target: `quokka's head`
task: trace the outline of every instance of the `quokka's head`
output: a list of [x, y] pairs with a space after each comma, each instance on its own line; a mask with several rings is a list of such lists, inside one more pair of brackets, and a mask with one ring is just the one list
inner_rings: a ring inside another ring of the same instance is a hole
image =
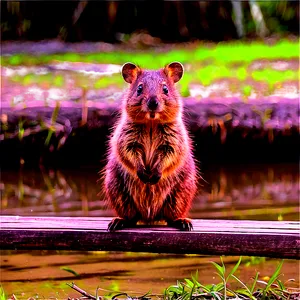
[[137, 66], [131, 63], [124, 64], [122, 68], [122, 75], [125, 81], [130, 84], [126, 99], [124, 99], [127, 114], [130, 119], [135, 122], [157, 121], [164, 123], [175, 121], [181, 112], [182, 107], [181, 100], [175, 87], [175, 83], [179, 81], [182, 78], [184, 70], [182, 64], [178, 62], [173, 62], [159, 70], [144, 70]]

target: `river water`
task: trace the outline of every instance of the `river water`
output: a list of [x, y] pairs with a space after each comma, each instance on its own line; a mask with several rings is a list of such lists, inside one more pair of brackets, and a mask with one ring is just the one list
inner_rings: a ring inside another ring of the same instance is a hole
[[[162, 293], [163, 289], [181, 279], [188, 278], [198, 270], [200, 282], [204, 284], [218, 283], [219, 280], [210, 261], [220, 262], [220, 257], [193, 255], [174, 255], [142, 253], [94, 252], [56, 251], [1, 251], [1, 284], [8, 295], [15, 294], [18, 299], [26, 299], [30, 297], [66, 299], [70, 297], [79, 297], [79, 295], [65, 284], [73, 282], [94, 295], [97, 287], [104, 289], [124, 291], [136, 296], [140, 292]], [[191, 218], [257, 220], [299, 220], [299, 164], [244, 164], [232, 165], [205, 166], [201, 169], [203, 178], [190, 213]], [[0, 183], [2, 215], [20, 215], [75, 216], [113, 216], [114, 214], [106, 205], [101, 192], [101, 184], [98, 180], [101, 167], [82, 167], [76, 170], [34, 169], [2, 170]], [[261, 280], [266, 280], [271, 276], [280, 260], [263, 258], [245, 257], [236, 275], [250, 285], [257, 270]], [[295, 282], [289, 282], [290, 286], [299, 287], [299, 262], [294, 260], [285, 260], [280, 279], [284, 281], [295, 278]], [[232, 268], [238, 258], [226, 256], [224, 260], [228, 269]], [[73, 275], [70, 270], [76, 272], [78, 276]], [[102, 295], [109, 293], [101, 290]]]

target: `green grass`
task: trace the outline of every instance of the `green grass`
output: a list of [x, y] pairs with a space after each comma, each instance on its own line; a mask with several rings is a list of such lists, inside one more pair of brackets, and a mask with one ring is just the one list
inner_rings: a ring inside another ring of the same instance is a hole
[[[51, 87], [55, 87], [64, 88], [66, 81], [63, 75], [54, 75], [51, 73], [41, 75], [32, 73], [30, 73], [24, 76], [17, 75], [11, 76], [11, 81], [20, 84], [24, 86], [36, 85], [47, 88]], [[121, 88], [124, 86], [124, 80], [120, 74], [114, 74], [110, 76], [103, 76], [96, 78], [98, 79], [93, 79], [82, 74], [74, 73], [72, 78], [76, 81], [77, 86], [91, 88], [99, 89], [103, 89], [111, 86], [115, 86]]]
[[245, 87], [244, 85], [242, 89], [243, 93], [243, 94], [245, 97], [249, 97], [251, 93], [252, 89], [253, 88], [249, 85], [245, 85]]
[[[274, 272], [270, 277], [264, 277], [264, 281], [259, 279], [259, 272], [257, 272], [250, 283], [243, 282], [236, 274], [239, 273], [239, 266], [244, 263], [247, 267], [250, 258], [242, 259], [241, 256], [234, 266], [230, 269], [225, 265], [221, 256], [220, 263], [211, 262], [215, 269], [215, 274], [219, 277], [220, 281], [215, 284], [202, 284], [199, 279], [199, 273], [197, 272], [189, 278], [182, 280], [178, 280], [176, 284], [170, 286], [165, 289], [162, 294], [153, 294], [150, 292], [136, 296], [132, 296], [125, 292], [120, 292], [119, 284], [114, 280], [107, 289], [103, 289], [97, 286], [95, 296], [81, 289], [74, 283], [67, 285], [86, 297], [85, 299], [103, 300], [130, 299], [149, 300], [153, 299], [160, 300], [203, 300], [210, 299], [223, 300], [244, 299], [259, 300], [276, 299], [280, 300], [297, 299], [300, 297], [300, 289], [290, 289], [286, 285], [291, 279], [284, 283], [280, 280], [280, 272], [284, 262], [282, 259], [278, 264]], [[66, 266], [60, 268], [74, 275], [74, 279], [81, 276], [77, 272]], [[265, 258], [256, 258], [250, 260], [250, 264], [254, 264], [263, 262]], [[3, 289], [0, 285], [0, 300], [7, 299]]]
[[95, 81], [94, 86], [95, 89], [99, 89], [106, 88], [109, 86], [110, 86], [114, 85], [118, 87], [122, 87], [124, 85], [124, 81], [121, 75], [119, 74], [114, 74], [110, 76], [105, 76], [101, 77]]
[[236, 78], [240, 80], [241, 80], [241, 81], [246, 79], [248, 75], [247, 76], [247, 72], [246, 68], [242, 67], [240, 67], [236, 69]]
[[[212, 263], [216, 269], [216, 273], [219, 277], [221, 281], [218, 284], [206, 285], [201, 284], [198, 280], [198, 273], [190, 279], [186, 279], [181, 282], [177, 282], [177, 284], [166, 289], [164, 293], [164, 299], [168, 300], [187, 299], [185, 300], [200, 299], [207, 299], [207, 297], [223, 300], [230, 299], [241, 299], [241, 297], [246, 297], [254, 300], [258, 298], [267, 299], [270, 297], [282, 297], [279, 299], [288, 299], [290, 295], [286, 290], [282, 282], [278, 279], [283, 262], [282, 260], [278, 265], [275, 271], [268, 281], [269, 282], [258, 281], [258, 273], [256, 273], [253, 283], [248, 285], [241, 281], [235, 274], [242, 260], [241, 256], [238, 261], [231, 270], [227, 271], [222, 259], [220, 264], [213, 262]], [[239, 284], [239, 288], [235, 289], [231, 289], [231, 280], [233, 280]], [[258, 283], [264, 284], [262, 288], [257, 288]], [[273, 284], [277, 281], [277, 285]]]
[[299, 55], [299, 43], [284, 40], [273, 45], [267, 45], [259, 42], [247, 43], [238, 42], [234, 43], [219, 43], [215, 48], [211, 49], [206, 49], [200, 48], [196, 51], [195, 56], [197, 60], [201, 60], [211, 58], [215, 59], [216, 63], [246, 62], [250, 62], [254, 60], [261, 59], [275, 59], [279, 58], [282, 59], [297, 58]]
[[283, 71], [274, 70], [270, 69], [266, 69], [262, 70], [257, 70], [253, 72], [252, 73], [252, 78], [257, 81], [265, 81], [269, 83], [274, 84], [280, 82], [288, 81], [293, 80], [297, 80], [299, 77], [299, 73], [296, 71], [289, 70]]
[[[215, 299], [219, 300], [236, 299], [250, 299], [254, 300], [259, 299], [280, 299], [282, 300], [295, 299], [300, 296], [300, 290], [289, 290], [279, 278], [281, 269], [283, 264], [283, 260], [278, 264], [274, 273], [266, 280], [268, 281], [259, 280], [259, 273], [257, 272], [250, 285], [243, 282], [235, 275], [242, 261], [242, 256], [229, 271], [225, 266], [222, 259], [220, 264], [213, 262], [211, 262], [215, 268], [217, 274], [220, 279], [220, 283], [204, 285], [198, 279], [199, 275], [198, 272], [189, 279], [187, 278], [181, 281], [178, 280], [176, 284], [172, 285], [165, 289], [163, 294], [159, 295], [149, 292], [140, 296], [132, 296], [125, 292], [120, 292], [119, 288], [115, 289], [105, 290], [98, 287], [96, 290], [96, 296], [89, 294], [78, 287], [73, 283], [68, 285], [72, 288], [88, 298], [97, 300], [102, 299], [106, 300], [111, 299], [113, 300], [122, 298], [125, 299], [130, 299], [149, 300], [153, 299], [174, 300], [196, 300]], [[106, 295], [103, 296], [97, 295], [100, 291]]]
[[[252, 62], [256, 60], [289, 59], [297, 59], [299, 55], [299, 43], [283, 40], [271, 46], [260, 42], [246, 43], [239, 42], [221, 43], [209, 46], [210, 45], [200, 43], [196, 46], [191, 46], [184, 49], [176, 47], [175, 49], [168, 51], [159, 50], [152, 49], [140, 51], [135, 51], [91, 53], [86, 54], [70, 53], [36, 56], [24, 54], [19, 54], [1, 57], [3, 66], [14, 66], [23, 65], [27, 66], [47, 64], [56, 61], [61, 61], [116, 64], [122, 65], [125, 61], [130, 61], [144, 68], [156, 69], [161, 67], [172, 61], [179, 61], [186, 65], [185, 75], [178, 85], [182, 96], [186, 97], [190, 95], [190, 83], [200, 84], [207, 86], [220, 79], [232, 79], [240, 81], [237, 89], [246, 99], [250, 94], [254, 87], [249, 86], [249, 81], [266, 82], [268, 87], [264, 94], [271, 94], [274, 90], [274, 85], [288, 81], [296, 81], [299, 77], [299, 70], [293, 70], [280, 71], [269, 68], [262, 70], [253, 70], [249, 67]], [[104, 89], [111, 86], [122, 88], [126, 86], [120, 74], [93, 78], [74, 72], [71, 77], [76, 81], [76, 86], [83, 87], [90, 89]], [[51, 86], [64, 87], [66, 81], [63, 75], [54, 75], [49, 73], [44, 75], [30, 74], [24, 76], [14, 75], [11, 80], [26, 86], [36, 84], [46, 88]]]
[[[247, 79], [252, 79], [256, 81], [262, 81], [268, 83], [272, 92], [273, 88], [273, 84], [282, 83], [286, 81], [297, 80], [299, 76], [299, 72], [292, 70], [281, 71], [269, 69], [249, 71], [244, 67], [232, 68], [222, 65], [211, 65], [187, 71], [180, 82], [180, 91], [182, 96], [189, 96], [189, 87], [190, 83], [199, 83], [205, 86], [208, 86], [219, 79], [236, 79], [241, 82], [241, 86], [246, 86], [241, 89], [241, 91], [244, 96], [249, 96], [252, 88], [247, 84], [242, 83]], [[65, 83], [65, 79], [63, 75], [54, 75], [50, 73], [41, 75], [31, 73], [24, 76], [16, 75], [12, 76], [11, 80], [26, 86], [36, 84], [43, 87], [49, 87], [53, 86], [58, 87], [64, 87]], [[74, 73], [72, 77], [76, 80], [76, 84], [81, 87], [86, 86], [87, 88], [104, 89], [110, 86], [115, 86], [121, 89], [124, 85], [124, 81], [120, 74], [114, 74], [110, 76], [102, 76], [97, 79], [92, 79], [82, 74]]]
[[6, 300], [7, 299], [3, 288], [0, 284], [0, 300]]
[[249, 63], [254, 60], [261, 59], [274, 59], [278, 58], [282, 59], [297, 58], [299, 55], [299, 43], [286, 40], [282, 40], [274, 45], [267, 45], [260, 42], [246, 43], [239, 42], [223, 43], [216, 44], [215, 46], [208, 46], [200, 43], [197, 47], [185, 49], [176, 49], [165, 52], [153, 50], [135, 51], [91, 53], [86, 54], [70, 53], [47, 55], [39, 55], [17, 54], [10, 56], [6, 56], [2, 57], [2, 64], [14, 66], [21, 65], [32, 65], [49, 63], [54, 60], [75, 62], [77, 61], [99, 63], [105, 63], [122, 64], [128, 61], [138, 64], [146, 68], [158, 68], [172, 61], [180, 61], [183, 63], [195, 63], [200, 61], [211, 60], [216, 64], [227, 64], [235, 62], [242, 62]]
[[60, 87], [64, 86], [65, 82], [65, 78], [61, 75], [54, 75], [50, 73], [41, 75], [39, 74], [29, 73], [24, 76], [16, 75], [12, 76], [11, 79], [14, 82], [21, 84], [25, 86], [29, 86], [35, 84], [42, 86], [50, 87], [51, 86]]
[[204, 85], [206, 86], [211, 84], [214, 80], [225, 77], [229, 77], [231, 74], [230, 70], [225, 66], [210, 65], [212, 66], [207, 66], [203, 68], [198, 69], [196, 72], [196, 76], [199, 81]]

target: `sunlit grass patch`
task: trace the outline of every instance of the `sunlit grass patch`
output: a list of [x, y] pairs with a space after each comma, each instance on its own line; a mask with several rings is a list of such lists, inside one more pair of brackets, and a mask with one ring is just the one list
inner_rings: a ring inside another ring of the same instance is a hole
[[13, 55], [7, 59], [7, 63], [11, 65], [20, 65], [22, 63], [23, 59], [22, 60], [22, 55]]
[[235, 79], [239, 80], [241, 84], [238, 88], [245, 96], [250, 96], [252, 88], [249, 84], [243, 85], [244, 82], [248, 79], [259, 81], [266, 83], [269, 87], [268, 93], [274, 93], [275, 85], [279, 85], [278, 86], [284, 82], [295, 81], [299, 79], [299, 72], [294, 70], [281, 71], [270, 69], [270, 68], [261, 70], [249, 71], [245, 67], [233, 68], [229, 68], [225, 66], [212, 65], [206, 67], [195, 70], [190, 71], [191, 82], [196, 83], [200, 83], [204, 86], [208, 86], [215, 82], [216, 80], [221, 79]]
[[248, 63], [254, 60], [261, 59], [274, 59], [278, 58], [282, 59], [297, 58], [299, 54], [299, 43], [284, 40], [272, 45], [268, 45], [261, 42], [246, 43], [240, 42], [220, 43], [213, 45], [206, 45], [202, 43], [192, 48], [182, 49], [177, 47], [173, 50], [163, 50], [159, 51], [151, 49], [140, 51], [134, 50], [88, 53], [61, 53], [49, 55], [44, 54], [40, 55], [20, 54], [16, 54], [2, 57], [2, 61], [3, 65], [13, 65], [11, 66], [24, 65], [45, 64], [54, 60], [63, 61], [78, 62], [76, 61], [99, 63], [108, 63], [123, 64], [128, 61], [138, 64], [146, 68], [158, 68], [172, 61], [180, 61], [183, 63], [210, 60], [217, 64], [228, 64], [234, 62], [244, 62]]
[[278, 82], [282, 82], [286, 81], [295, 80], [299, 79], [299, 72], [297, 71], [288, 70], [284, 71], [280, 71], [271, 69], [267, 68], [269, 69], [257, 70], [252, 72], [252, 77], [254, 80], [261, 81], [265, 81], [269, 83], [274, 84]]
[[190, 94], [190, 90], [188, 85], [184, 85], [180, 90], [180, 93], [182, 97], [188, 97], [192, 94]]
[[38, 79], [36, 75], [32, 74], [28, 74], [24, 76], [23, 79], [23, 84], [25, 85], [29, 85], [35, 83], [35, 81], [39, 80]]
[[247, 97], [249, 97], [251, 94], [253, 88], [251, 88], [253, 87], [249, 85], [245, 85], [244, 87], [243, 85], [242, 92], [243, 90], [243, 95]]
[[186, 97], [190, 95], [189, 86], [190, 82], [194, 79], [193, 78], [191, 73], [186, 73], [180, 81], [179, 84], [179, 90], [181, 95]]
[[299, 54], [299, 44], [294, 42], [284, 40], [279, 42], [274, 45], [267, 45], [263, 43], [259, 42], [247, 43], [240, 42], [228, 43], [223, 42], [216, 45], [216, 47], [211, 49], [203, 48], [198, 48], [196, 52], [196, 58], [200, 60], [211, 57], [215, 59], [216, 63], [227, 63], [239, 61], [248, 62], [258, 59], [274, 59], [279, 58], [284, 59], [293, 58], [297, 58]]
[[247, 73], [247, 69], [244, 67], [240, 67], [238, 68], [237, 68], [235, 72], [236, 76], [236, 78], [242, 81], [246, 79], [248, 75]]
[[64, 57], [63, 55], [65, 61], [75, 62], [80, 61], [81, 55], [76, 53], [66, 53], [65, 55], [64, 53]]
[[119, 74], [114, 74], [110, 76], [104, 76], [100, 77], [95, 81], [94, 86], [95, 89], [99, 89], [106, 88], [110, 86], [116, 86], [120, 88], [124, 86], [124, 81], [121, 75]]
[[215, 80], [221, 78], [231, 77], [233, 75], [232, 73], [227, 67], [223, 66], [211, 65], [212, 66], [207, 66], [203, 68], [196, 70], [196, 77], [204, 86], [208, 86], [209, 85]]
[[53, 82], [54, 86], [60, 87], [64, 86], [65, 81], [63, 76], [62, 75], [58, 75], [53, 78]]
[[21, 84], [25, 86], [34, 85], [34, 84], [45, 87], [49, 87], [53, 86], [58, 87], [63, 87], [65, 83], [65, 78], [61, 75], [55, 75], [51, 73], [43, 74], [38, 74], [30, 73], [23, 76], [19, 75], [15, 75], [10, 78], [14, 82]]
[[[120, 88], [123, 88], [125, 84], [123, 78], [119, 74], [115, 74], [107, 76], [100, 76], [93, 78], [74, 72], [70, 77], [75, 83], [77, 87], [82, 87], [99, 89], [103, 89], [108, 87], [113, 86]], [[30, 73], [23, 76], [17, 74], [11, 77], [12, 81], [20, 84], [26, 86], [32, 85], [36, 85], [40, 86], [44, 88], [49, 88], [53, 86], [56, 87], [65, 87], [66, 80], [63, 74], [55, 75], [51, 73], [43, 74], [38, 74]]]
[[4, 291], [3, 287], [0, 285], [0, 300], [6, 300], [7, 298]]
[[[267, 90], [263, 92], [266, 96], [270, 95], [285, 82], [299, 80], [299, 71], [294, 69], [294, 59], [291, 63], [292, 70], [279, 71], [271, 68], [272, 64], [266, 64], [267, 68], [262, 70], [253, 70], [251, 62], [258, 60], [293, 59], [298, 57], [299, 45], [294, 42], [284, 40], [272, 45], [268, 45], [261, 42], [246, 43], [236, 42], [213, 44], [201, 43], [187, 47], [178, 45], [173, 48], [166, 48], [142, 50], [133, 50], [90, 53], [60, 53], [48, 55], [38, 55], [18, 54], [2, 57], [3, 66], [10, 65], [14, 70], [16, 66], [43, 65], [55, 62], [81, 62], [99, 64], [114, 64], [121, 65], [128, 61], [147, 69], [158, 69], [173, 61], [179, 61], [185, 65], [185, 73], [178, 85], [180, 93], [183, 97], [190, 96], [191, 84], [199, 84], [206, 87], [220, 80], [236, 81], [234, 91], [246, 98], [250, 96], [252, 92], [257, 92], [256, 88], [260, 86], [255, 83], [266, 83]], [[40, 74], [14, 75], [8, 79], [26, 86], [36, 84], [44, 88], [57, 87], [64, 88], [67, 82], [72, 82], [70, 86], [89, 89], [105, 89], [111, 87], [122, 89], [128, 87], [119, 73], [108, 76], [92, 76], [75, 71], [60, 71], [54, 73]], [[263, 93], [255, 93], [261, 95]]]

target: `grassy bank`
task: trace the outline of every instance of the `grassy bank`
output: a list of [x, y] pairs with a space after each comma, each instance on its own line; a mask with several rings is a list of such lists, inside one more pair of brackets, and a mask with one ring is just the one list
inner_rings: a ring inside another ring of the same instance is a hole
[[[274, 272], [271, 276], [266, 276], [261, 279], [258, 271], [249, 283], [244, 283], [236, 274], [242, 261], [242, 256], [231, 269], [227, 269], [221, 257], [221, 263], [211, 262], [214, 268], [216, 274], [219, 278], [219, 282], [215, 284], [202, 284], [199, 278], [198, 272], [190, 277], [183, 280], [178, 280], [176, 284], [170, 286], [165, 289], [162, 294], [152, 294], [151, 290], [143, 294], [135, 292], [120, 292], [118, 286], [111, 286], [112, 290], [103, 289], [98, 287], [94, 295], [82, 289], [74, 283], [66, 284], [82, 296], [76, 299], [109, 300], [124, 299], [133, 300], [148, 300], [155, 299], [174, 300], [215, 299], [219, 300], [232, 299], [276, 299], [278, 300], [299, 299], [300, 295], [300, 288], [288, 287], [293, 280], [293, 278], [284, 283], [280, 278], [280, 273], [283, 261], [279, 262]], [[0, 300], [5, 300], [7, 299], [16, 300], [20, 299], [13, 295], [7, 298], [3, 289], [0, 286]], [[74, 275], [74, 279], [80, 275], [69, 267], [63, 267], [62, 269]], [[30, 299], [39, 298], [37, 295]], [[254, 258], [260, 261], [262, 258]], [[69, 297], [68, 299], [75, 299]]]
[[[125, 62], [130, 61], [145, 68], [156, 69], [161, 67], [172, 61], [181, 61], [185, 66], [185, 75], [180, 83], [180, 91], [183, 97], [191, 95], [191, 85], [200, 85], [204, 87], [223, 80], [227, 81], [228, 88], [231, 93], [239, 92], [244, 98], [263, 89], [262, 95], [271, 95], [275, 89], [281, 88], [284, 83], [292, 83], [296, 86], [299, 76], [299, 64], [298, 60], [299, 50], [299, 43], [283, 40], [271, 45], [260, 42], [245, 43], [237, 42], [210, 44], [199, 43], [189, 44], [180, 44], [173, 47], [167, 46], [145, 50], [127, 50], [117, 47], [119, 50], [96, 53], [61, 53], [45, 55], [16, 54], [2, 57], [2, 65], [8, 67], [29, 66], [40, 66], [55, 62], [77, 62], [101, 64], [116, 64], [121, 65]], [[16, 83], [23, 85], [31, 85], [65, 87], [65, 74], [55, 74], [50, 73], [42, 75], [33, 72], [25, 75], [15, 75], [10, 79]], [[86, 86], [90, 89], [105, 89], [109, 87], [121, 88], [125, 85], [119, 73], [111, 76], [103, 76], [96, 78], [77, 73], [72, 75], [77, 86]]]
[[6, 56], [2, 57], [2, 61], [3, 65], [11, 65], [15, 66], [22, 65], [32, 65], [49, 63], [53, 60], [75, 62], [79, 61], [86, 62], [122, 64], [127, 61], [132, 61], [147, 68], [158, 68], [171, 61], [180, 61], [183, 63], [201, 62], [209, 60], [211, 64], [229, 64], [237, 62], [249, 63], [254, 60], [263, 59], [271, 60], [274, 59], [285, 59], [298, 58], [299, 54], [299, 43], [283, 40], [273, 45], [270, 45], [260, 42], [245, 43], [241, 42], [235, 42], [212, 44], [206, 44], [202, 43], [194, 44], [180, 44], [174, 47], [156, 48], [151, 48], [147, 50], [133, 50], [115, 51], [96, 53], [71, 53], [43, 55], [15, 54], [11, 56]]

